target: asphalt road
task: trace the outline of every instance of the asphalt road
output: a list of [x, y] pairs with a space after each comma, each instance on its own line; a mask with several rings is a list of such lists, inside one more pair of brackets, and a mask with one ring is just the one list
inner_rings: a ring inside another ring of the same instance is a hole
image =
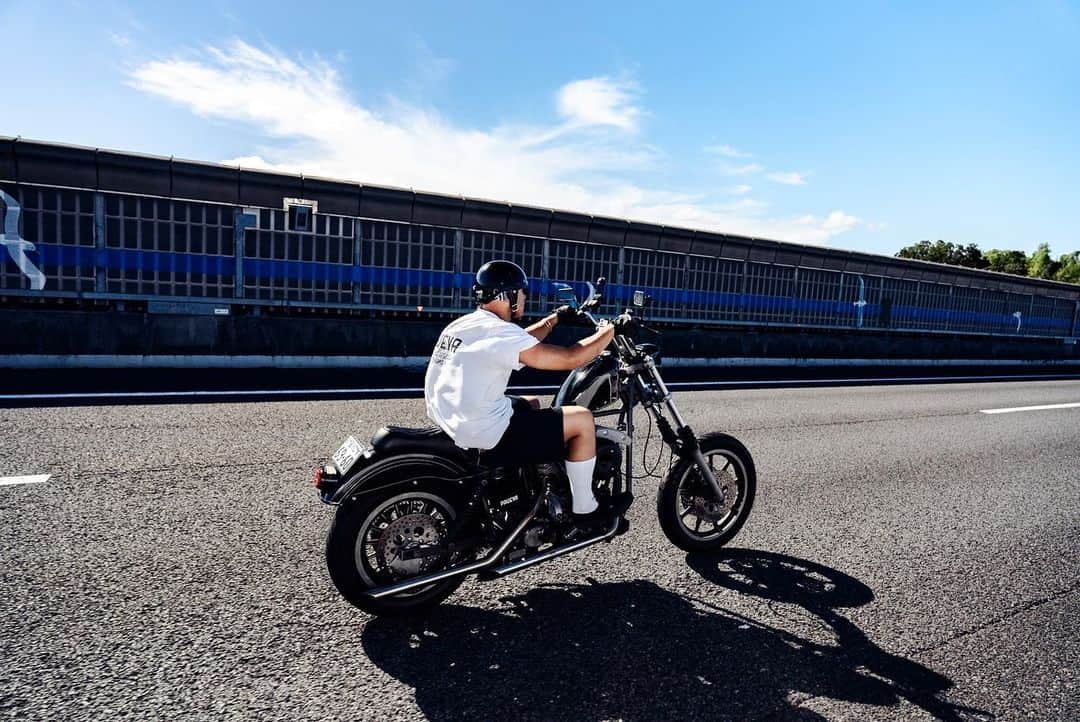
[[350, 433], [365, 437], [385, 422], [422, 423], [421, 400], [389, 400], [0, 409], [0, 476], [51, 473], [47, 483], [0, 485], [0, 717], [37, 720], [222, 718], [251, 719], [723, 719], [1080, 719], [1080, 407], [988, 415], [978, 410], [1080, 401], [1078, 380], [988, 384], [685, 392], [680, 407], [699, 431], [723, 429], [743, 439], [756, 457], [760, 488], [752, 519], [725, 555], [689, 558], [666, 542], [655, 521], [652, 479], [639, 482], [628, 535], [493, 583], [468, 582], [432, 616], [408, 623], [373, 619], [342, 602], [325, 572], [322, 543], [333, 512], [318, 502], [310, 484], [311, 469]]

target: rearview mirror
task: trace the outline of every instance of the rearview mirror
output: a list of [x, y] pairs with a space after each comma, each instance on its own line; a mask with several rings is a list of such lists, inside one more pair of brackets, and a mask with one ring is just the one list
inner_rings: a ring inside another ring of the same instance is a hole
[[562, 283], [554, 283], [556, 301], [561, 305], [567, 305], [576, 311], [579, 307], [575, 292], [570, 285]]

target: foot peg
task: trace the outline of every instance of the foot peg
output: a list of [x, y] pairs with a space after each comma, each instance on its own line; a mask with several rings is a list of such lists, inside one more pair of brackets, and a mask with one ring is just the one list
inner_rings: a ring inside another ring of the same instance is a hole
[[611, 511], [613, 515], [623, 516], [626, 513], [633, 502], [634, 496], [629, 492], [624, 492], [617, 495], [612, 499], [611, 506]]

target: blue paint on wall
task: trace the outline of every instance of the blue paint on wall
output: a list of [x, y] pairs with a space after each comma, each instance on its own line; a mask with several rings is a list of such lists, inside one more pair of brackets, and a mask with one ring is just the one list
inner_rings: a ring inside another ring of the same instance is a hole
[[[628, 302], [634, 290], [646, 290], [658, 304], [684, 306], [692, 310], [710, 310], [730, 314], [750, 314], [752, 320], [785, 321], [800, 316], [829, 315], [855, 323], [857, 310], [853, 303], [752, 294], [694, 291], [686, 289], [648, 288], [611, 283], [606, 286], [605, 298], [612, 301]], [[349, 282], [412, 289], [471, 289], [473, 274], [429, 270], [374, 267], [313, 262], [245, 258], [245, 276], [263, 279], [345, 283]], [[236, 273], [236, 259], [232, 256], [121, 249], [101, 249], [38, 242], [36, 246], [43, 269], [65, 266], [92, 272], [95, 267], [124, 271], [180, 272], [230, 276]], [[954, 329], [996, 327], [1004, 332], [1015, 329], [1016, 319], [1010, 314], [981, 313], [892, 305], [889, 326], [900, 327], [947, 323]], [[1024, 316], [1022, 329], [1069, 334], [1073, 320], [1036, 316]], [[547, 298], [552, 290], [552, 282], [535, 278], [530, 283], [530, 294]], [[863, 312], [865, 319], [879, 319], [881, 306], [867, 303]], [[571, 283], [579, 295], [587, 293], [585, 283]]]

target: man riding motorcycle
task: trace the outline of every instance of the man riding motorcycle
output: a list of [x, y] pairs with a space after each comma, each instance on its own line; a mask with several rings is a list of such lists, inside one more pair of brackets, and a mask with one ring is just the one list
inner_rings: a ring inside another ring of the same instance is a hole
[[522, 268], [509, 261], [497, 260], [481, 265], [472, 288], [477, 310], [455, 320], [443, 330], [432, 354], [425, 377], [426, 415], [463, 449], [479, 449], [485, 464], [492, 466], [553, 462], [564, 458], [572, 495], [572, 511], [576, 522], [585, 527], [601, 520], [606, 510], [600, 508], [591, 488], [596, 460], [595, 423], [591, 411], [580, 406], [540, 409], [537, 397], [507, 397], [506, 388], [511, 372], [527, 366], [542, 370], [571, 370], [596, 358], [612, 341], [615, 326], [605, 321], [595, 333], [567, 347], [542, 343], [558, 322], [573, 317], [577, 312], [565, 306], [525, 329], [512, 322], [523, 317], [529, 282]]
[[[523, 316], [528, 280], [519, 266], [495, 261], [479, 269], [474, 288], [477, 310], [447, 324], [434, 349], [425, 380], [427, 412], [438, 428], [410, 428], [388, 425], [375, 432], [368, 447], [350, 435], [329, 461], [317, 466], [313, 480], [321, 500], [338, 508], [326, 542], [327, 568], [336, 587], [349, 602], [372, 614], [410, 614], [442, 602], [471, 574], [483, 581], [499, 578], [615, 538], [629, 528], [625, 514], [633, 500], [635, 409], [646, 410], [672, 456], [670, 468], [656, 491], [658, 524], [671, 542], [686, 552], [707, 552], [723, 546], [739, 532], [751, 509], [757, 483], [752, 458], [740, 441], [719, 431], [698, 435], [684, 419], [659, 372], [658, 345], [635, 340], [647, 299], [644, 292], [634, 291], [633, 306], [607, 325], [597, 320], [605, 283], [599, 278], [581, 304], [567, 285], [555, 285], [556, 296], [571, 304], [523, 330], [513, 322]], [[549, 408], [505, 395], [510, 373], [526, 365], [541, 369], [570, 370]], [[542, 343], [560, 319], [576, 318], [589, 325], [591, 336], [565, 348]], [[592, 413], [613, 423], [596, 426]], [[559, 459], [565, 458], [568, 472], [564, 477]]]

